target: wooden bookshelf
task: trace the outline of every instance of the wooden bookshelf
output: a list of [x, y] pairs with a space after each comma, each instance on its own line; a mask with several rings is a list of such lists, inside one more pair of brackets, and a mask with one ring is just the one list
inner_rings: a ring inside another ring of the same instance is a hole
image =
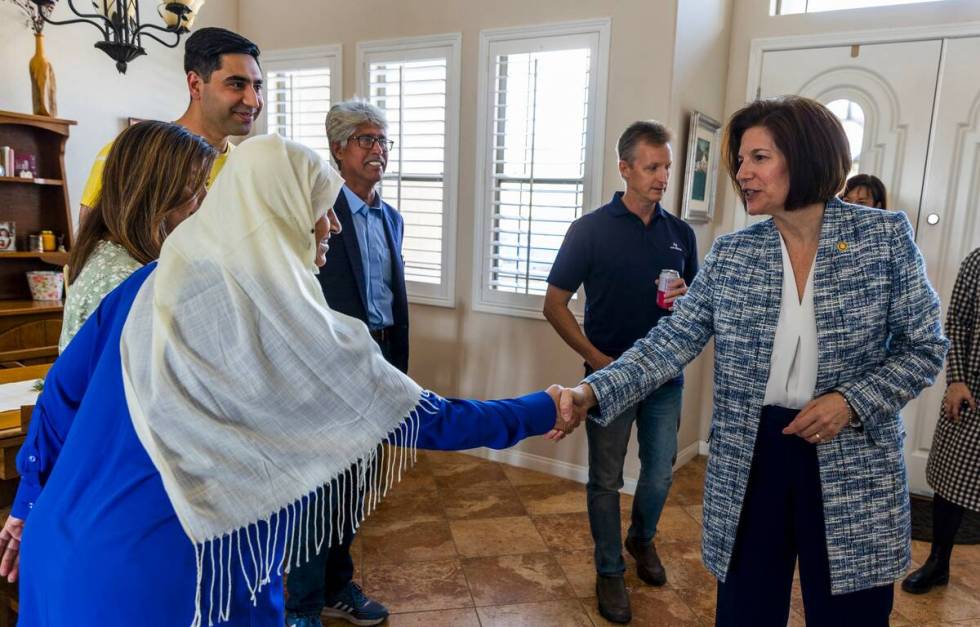
[[46, 185], [57, 186], [59, 187], [65, 185], [65, 181], [58, 179], [32, 178], [13, 177], [5, 176], [0, 178], [0, 183], [30, 184], [37, 185]]
[[34, 155], [37, 171], [32, 179], [10, 176], [0, 177], [0, 222], [15, 222], [17, 251], [0, 251], [0, 365], [33, 364], [53, 361], [57, 354], [57, 342], [60, 335], [63, 306], [61, 302], [32, 301], [25, 272], [41, 270], [58, 271], [67, 262], [67, 253], [28, 251], [28, 235], [47, 230], [63, 235], [66, 246], [70, 247], [72, 241], [71, 222], [64, 154], [70, 128], [75, 121], [12, 112], [0, 111], [0, 146], [12, 146], [16, 156], [28, 153]]
[[38, 301], [29, 299], [27, 300], [12, 300], [0, 300], [0, 318], [18, 315], [52, 312], [59, 312], [63, 310], [63, 301]]
[[0, 260], [7, 259], [39, 259], [49, 264], [57, 266], [63, 266], [67, 264], [68, 258], [68, 253], [55, 251], [35, 252], [22, 251], [10, 252], [0, 251]]

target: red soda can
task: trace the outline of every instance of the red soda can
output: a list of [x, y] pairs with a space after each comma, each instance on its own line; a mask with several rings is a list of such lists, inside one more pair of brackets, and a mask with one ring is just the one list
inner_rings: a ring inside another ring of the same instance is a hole
[[669, 303], [665, 302], [666, 294], [670, 289], [670, 284], [675, 280], [680, 278], [679, 272], [672, 269], [663, 269], [660, 273], [658, 280], [657, 304], [660, 308], [669, 309], [673, 306], [673, 302]]

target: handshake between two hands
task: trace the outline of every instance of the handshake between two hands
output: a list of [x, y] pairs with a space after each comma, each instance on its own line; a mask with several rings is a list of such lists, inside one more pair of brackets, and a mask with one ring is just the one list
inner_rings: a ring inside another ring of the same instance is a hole
[[586, 384], [581, 384], [573, 388], [564, 387], [554, 383], [545, 390], [555, 403], [556, 411], [556, 420], [554, 428], [543, 437], [547, 439], [557, 441], [562, 439], [577, 428], [587, 417], [587, 411], [597, 403], [590, 386]]

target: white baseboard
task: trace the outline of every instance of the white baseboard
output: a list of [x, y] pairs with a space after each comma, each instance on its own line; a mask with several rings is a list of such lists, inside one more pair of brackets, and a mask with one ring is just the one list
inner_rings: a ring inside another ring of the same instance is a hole
[[[493, 461], [548, 474], [585, 484], [588, 478], [588, 466], [570, 463], [514, 449], [497, 450], [482, 448], [465, 451], [466, 453]], [[674, 467], [675, 471], [682, 466], [699, 455], [707, 454], [708, 447], [706, 442], [698, 440], [678, 452]], [[624, 477], [624, 486], [622, 491], [628, 494], [634, 495], [637, 481], [637, 477]]]
[[695, 441], [683, 449], [678, 451], [674, 466], [675, 471], [679, 468], [699, 455], [701, 450], [700, 441]]

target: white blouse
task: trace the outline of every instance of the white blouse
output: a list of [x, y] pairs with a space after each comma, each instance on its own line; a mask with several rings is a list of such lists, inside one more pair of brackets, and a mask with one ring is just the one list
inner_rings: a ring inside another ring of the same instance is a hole
[[800, 409], [810, 401], [814, 395], [817, 375], [818, 353], [816, 324], [813, 300], [813, 271], [811, 267], [804, 290], [803, 298], [799, 299], [792, 265], [785, 243], [780, 235], [783, 269], [783, 283], [780, 313], [775, 335], [769, 373], [764, 400], [764, 405], [777, 405], [792, 409]]

